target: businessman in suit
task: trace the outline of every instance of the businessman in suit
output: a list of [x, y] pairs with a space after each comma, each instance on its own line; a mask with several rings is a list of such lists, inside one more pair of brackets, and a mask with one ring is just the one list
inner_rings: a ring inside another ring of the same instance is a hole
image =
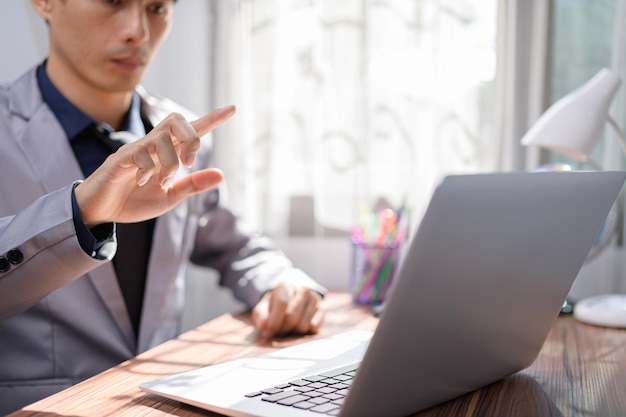
[[186, 266], [190, 261], [219, 271], [220, 281], [252, 309], [254, 322], [262, 337], [318, 331], [323, 319], [322, 296], [326, 290], [290, 262], [266, 237], [241, 232], [236, 217], [228, 209], [221, 193], [222, 172], [211, 166], [211, 131], [232, 116], [236, 109], [231, 105], [197, 118], [173, 102], [152, 96], [140, 87], [140, 79], [171, 25], [175, 0], [31, 0], [36, 11], [49, 25], [49, 50], [47, 59], [10, 84], [0, 86], [0, 374], [0, 415], [56, 392], [123, 361], [178, 334]]

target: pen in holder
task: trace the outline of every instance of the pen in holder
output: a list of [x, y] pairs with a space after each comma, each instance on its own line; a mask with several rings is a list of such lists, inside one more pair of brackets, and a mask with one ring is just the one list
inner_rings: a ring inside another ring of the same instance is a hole
[[387, 208], [374, 212], [362, 208], [359, 225], [354, 225], [351, 229], [353, 251], [349, 285], [355, 303], [375, 306], [380, 305], [384, 302], [400, 263], [400, 252], [408, 231], [410, 211], [402, 205], [397, 211]]
[[351, 268], [350, 289], [355, 303], [369, 305], [378, 305], [383, 303], [391, 285], [399, 263], [400, 243], [394, 242], [387, 244], [382, 244], [358, 242], [353, 242], [352, 266]]

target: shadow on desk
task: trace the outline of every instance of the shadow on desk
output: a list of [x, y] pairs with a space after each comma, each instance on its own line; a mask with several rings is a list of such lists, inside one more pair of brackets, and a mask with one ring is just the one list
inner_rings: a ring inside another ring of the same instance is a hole
[[518, 373], [490, 385], [447, 402], [430, 408], [415, 415], [420, 417], [467, 416], [478, 416], [537, 417], [541, 416], [564, 417], [561, 412], [535, 379], [522, 373]]

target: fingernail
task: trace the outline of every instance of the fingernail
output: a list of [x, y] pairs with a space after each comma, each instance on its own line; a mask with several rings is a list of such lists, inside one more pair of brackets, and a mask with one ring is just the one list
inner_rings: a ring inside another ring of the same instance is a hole
[[173, 180], [173, 176], [169, 176], [165, 178], [162, 181], [161, 185], [163, 188], [167, 188], [171, 184]]
[[185, 161], [184, 162], [185, 166], [190, 167], [192, 166], [195, 160], [196, 154], [197, 153], [190, 153], [185, 157]]
[[149, 178], [150, 177], [145, 176], [138, 179], [137, 183], [139, 187], [141, 187], [143, 186], [148, 182]]

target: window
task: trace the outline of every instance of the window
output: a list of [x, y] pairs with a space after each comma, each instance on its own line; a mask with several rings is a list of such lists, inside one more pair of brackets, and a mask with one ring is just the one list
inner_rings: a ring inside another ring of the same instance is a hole
[[[623, 28], [626, 15], [626, 3], [622, 0], [597, 0], [592, 2], [581, 0], [553, 0], [551, 44], [550, 102], [554, 102], [590, 79], [604, 66], [618, 73], [623, 81], [626, 74], [624, 58], [626, 56], [626, 33]], [[599, 141], [590, 158], [594, 164], [602, 168], [617, 168], [623, 165], [623, 156], [617, 140], [610, 137], [614, 133], [607, 128], [603, 140]], [[626, 95], [623, 84], [618, 91], [612, 105], [611, 115], [620, 126], [626, 126], [626, 113], [624, 105]], [[558, 162], [572, 162], [559, 154], [551, 154], [551, 160]]]
[[223, 68], [216, 79], [218, 103], [235, 102], [239, 107], [235, 126], [216, 132], [218, 160], [227, 176], [234, 205], [242, 209], [244, 217], [272, 235], [287, 234], [290, 209], [296, 201], [307, 201], [315, 225], [309, 229], [322, 234], [330, 230], [347, 230], [359, 214], [360, 207], [383, 199], [395, 206], [406, 204], [419, 214], [429, 200], [433, 187], [444, 174], [495, 170], [498, 163], [498, 147], [492, 132], [496, 67], [496, 0], [433, 1], [387, 0], [304, 1], [300, 0], [244, 0], [237, 2], [216, 2], [216, 60]]

